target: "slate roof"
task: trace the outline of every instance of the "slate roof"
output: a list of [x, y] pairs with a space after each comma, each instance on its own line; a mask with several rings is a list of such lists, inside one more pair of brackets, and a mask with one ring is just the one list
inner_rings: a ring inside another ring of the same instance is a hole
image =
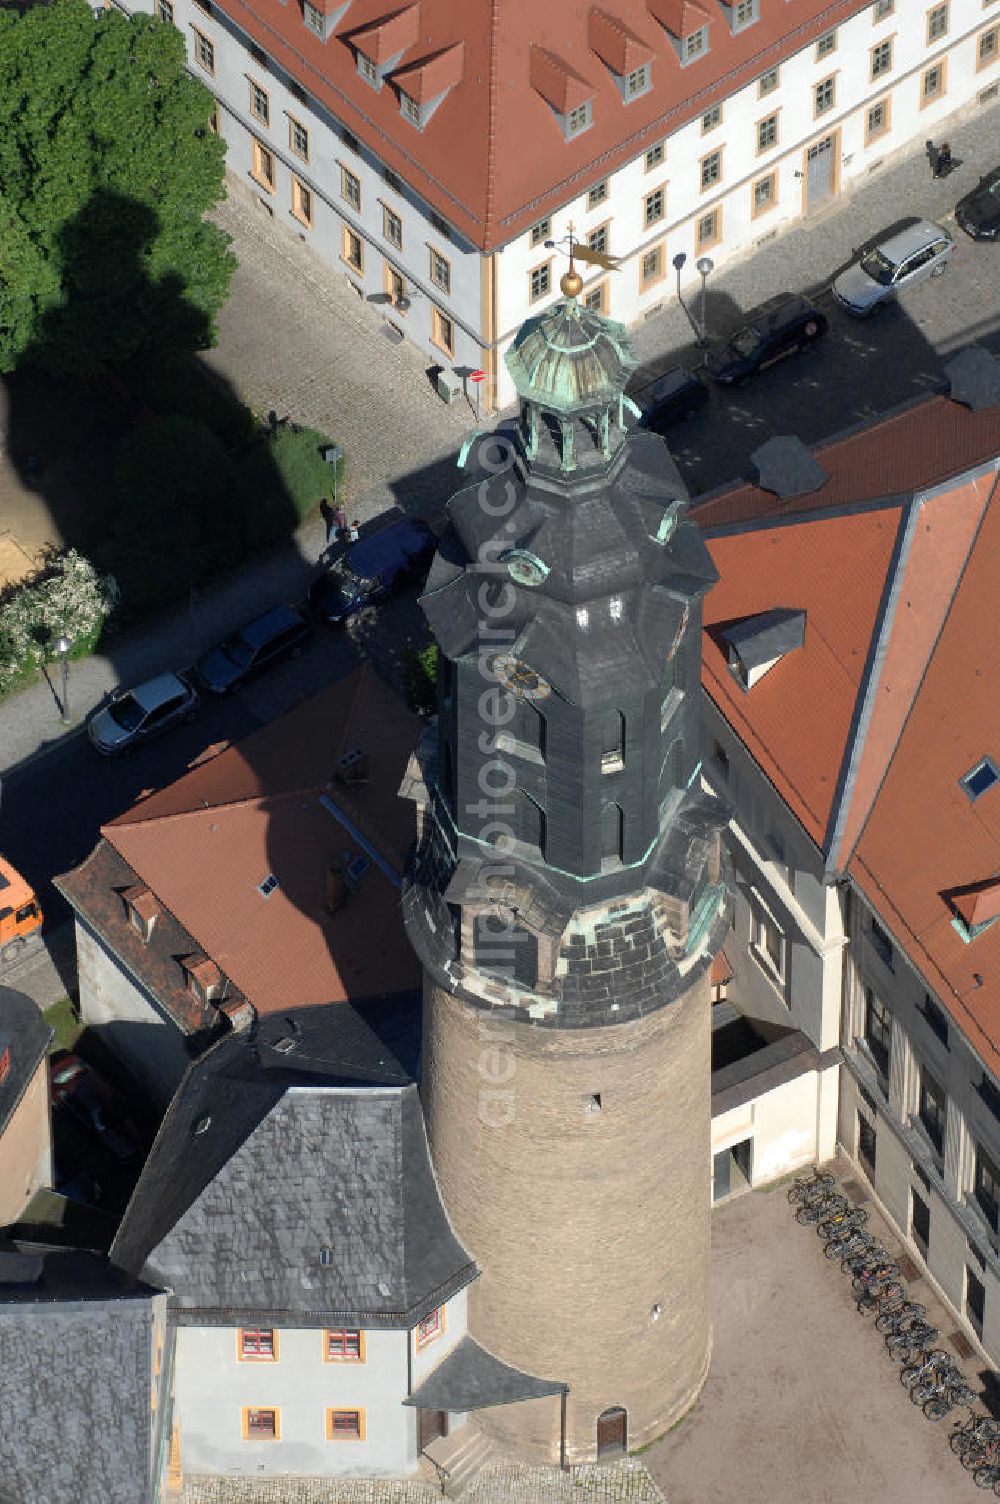
[[47, 1051], [53, 1032], [32, 999], [11, 987], [0, 985], [0, 1057], [10, 1048], [10, 1068], [4, 1080], [0, 1081], [0, 1135], [2, 1135]]
[[[371, 1326], [408, 1326], [470, 1281], [478, 1270], [451, 1230], [432, 1170], [416, 1086], [351, 1088], [333, 1085], [336, 1076], [292, 1068], [293, 1051], [279, 1067], [245, 1035], [224, 1038], [190, 1068], [166, 1116], [110, 1253], [115, 1264], [172, 1290], [180, 1321], [231, 1323], [240, 1313], [286, 1325], [317, 1326], [342, 1321]], [[320, 1262], [323, 1249], [332, 1250], [329, 1263]]]
[[433, 1410], [463, 1411], [565, 1393], [569, 1386], [563, 1382], [537, 1378], [501, 1361], [483, 1348], [471, 1336], [465, 1335], [455, 1347], [413, 1391], [402, 1404]]
[[[386, 683], [366, 665], [238, 743], [203, 761], [172, 785], [145, 798], [102, 829], [103, 841], [81, 867], [57, 880], [61, 892], [189, 1034], [212, 1028], [218, 1012], [197, 1002], [177, 958], [197, 951], [219, 966], [226, 1001], [245, 997], [260, 1015], [295, 1007], [393, 995], [419, 986], [419, 969], [408, 947], [399, 917], [399, 880], [413, 833], [411, 810], [396, 794], [421, 725]], [[153, 892], [163, 911], [148, 945], [131, 930], [120, 895], [136, 879]], [[342, 908], [331, 914], [325, 906], [327, 868], [348, 866], [358, 856], [364, 872]], [[347, 784], [334, 779], [337, 759], [357, 746], [368, 757], [365, 780]], [[258, 887], [271, 874], [278, 884], [266, 899]]]
[[[325, 42], [303, 25], [300, 7], [265, 5], [262, 0], [222, 0], [219, 8], [317, 101], [475, 246], [489, 251], [501, 246], [617, 168], [803, 48], [858, 9], [858, 0], [800, 0], [791, 20], [784, 0], [762, 0], [758, 23], [735, 34], [716, 9], [709, 50], [684, 68], [671, 41], [684, 15], [697, 19], [706, 9], [687, 0], [664, 8], [664, 0], [614, 0], [613, 19], [627, 28], [632, 55], [652, 56], [651, 90], [625, 105], [608, 57], [607, 35], [591, 31], [590, 6], [511, 0], [420, 0], [419, 6], [387, 6], [384, 0], [351, 0]], [[397, 86], [408, 89], [412, 70], [461, 45], [461, 59], [439, 83], [454, 83], [421, 130], [402, 120]], [[372, 58], [389, 48], [404, 49], [378, 92], [359, 75], [353, 41]], [[567, 142], [555, 112], [583, 99], [593, 100], [593, 126]]]
[[40, 1276], [34, 1282], [25, 1263], [25, 1282], [11, 1281], [0, 1270], [0, 1499], [5, 1504], [70, 1504], [71, 1500], [108, 1504], [145, 1504], [150, 1498], [148, 1481], [155, 1441], [150, 1397], [154, 1290], [127, 1279], [90, 1254], [51, 1253], [35, 1261]]

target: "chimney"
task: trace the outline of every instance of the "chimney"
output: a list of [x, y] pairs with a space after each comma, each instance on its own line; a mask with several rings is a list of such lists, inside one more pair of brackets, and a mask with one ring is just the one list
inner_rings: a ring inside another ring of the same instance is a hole
[[325, 908], [333, 915], [345, 905], [349, 895], [349, 888], [340, 867], [329, 865], [326, 872], [325, 899]]
[[367, 753], [360, 747], [355, 747], [336, 759], [335, 770], [335, 776], [338, 781], [348, 785], [367, 781], [368, 769]]

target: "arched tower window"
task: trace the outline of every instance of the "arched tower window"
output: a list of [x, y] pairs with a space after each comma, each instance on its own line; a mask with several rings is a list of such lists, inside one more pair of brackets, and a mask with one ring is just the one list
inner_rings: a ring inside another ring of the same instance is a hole
[[622, 809], [615, 803], [609, 803], [604, 806], [601, 823], [601, 844], [602, 870], [609, 870], [622, 864], [624, 857], [624, 819]]
[[545, 816], [539, 805], [526, 794], [516, 791], [513, 797], [515, 808], [514, 826], [515, 838], [523, 845], [537, 851], [544, 856], [545, 848]]
[[601, 765], [602, 773], [612, 773], [620, 771], [624, 768], [625, 736], [625, 719], [623, 714], [616, 710], [610, 710], [605, 713], [602, 730], [602, 748]]
[[515, 704], [514, 714], [497, 737], [498, 744], [514, 752], [527, 750], [538, 754], [544, 758], [545, 752], [545, 720], [537, 708], [530, 700], [517, 700]]

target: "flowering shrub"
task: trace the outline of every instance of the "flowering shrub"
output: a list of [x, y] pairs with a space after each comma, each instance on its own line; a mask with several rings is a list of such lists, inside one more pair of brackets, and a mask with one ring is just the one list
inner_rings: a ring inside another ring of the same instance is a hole
[[111, 576], [99, 576], [91, 563], [74, 549], [51, 550], [36, 573], [0, 594], [0, 694], [9, 691], [29, 672], [58, 657], [54, 644], [63, 632], [72, 643], [71, 657], [83, 657], [94, 649], [118, 593]]

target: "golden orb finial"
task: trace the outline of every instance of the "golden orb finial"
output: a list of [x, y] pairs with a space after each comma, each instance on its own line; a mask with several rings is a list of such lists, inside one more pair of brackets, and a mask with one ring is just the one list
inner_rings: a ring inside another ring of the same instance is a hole
[[584, 287], [582, 278], [576, 270], [572, 268], [561, 276], [560, 289], [565, 298], [576, 299]]

